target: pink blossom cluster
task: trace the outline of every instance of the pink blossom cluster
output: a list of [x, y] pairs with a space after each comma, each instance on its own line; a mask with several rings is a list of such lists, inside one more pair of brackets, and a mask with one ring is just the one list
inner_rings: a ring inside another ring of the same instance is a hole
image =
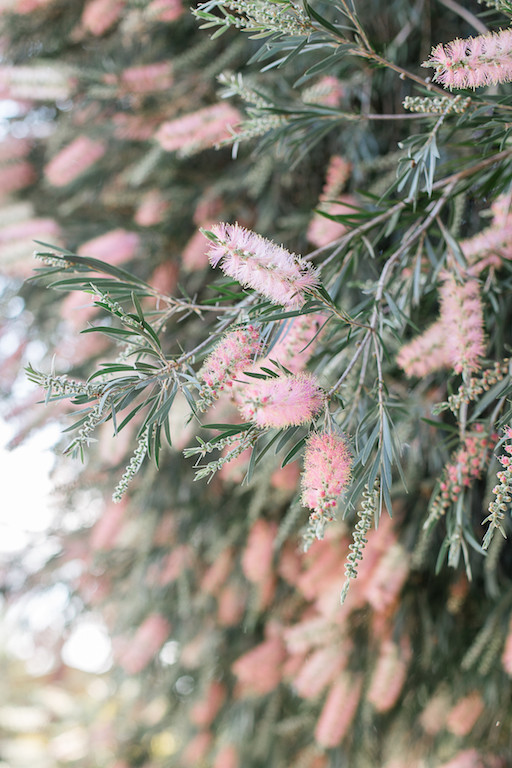
[[190, 716], [191, 721], [198, 727], [207, 727], [211, 725], [221, 708], [226, 698], [226, 687], [219, 681], [213, 680], [207, 685], [202, 698], [198, 699], [191, 709]]
[[484, 702], [479, 692], [473, 691], [458, 701], [447, 715], [446, 722], [446, 729], [453, 734], [459, 737], [464, 737], [469, 735], [484, 709]]
[[37, 178], [33, 164], [25, 160], [21, 160], [4, 164], [0, 164], [0, 199], [8, 196], [32, 184]]
[[242, 418], [247, 421], [251, 421], [262, 429], [269, 428], [281, 428], [294, 425], [307, 424], [313, 420], [325, 403], [325, 394], [312, 374], [300, 373], [293, 375], [284, 375], [264, 380], [259, 380], [254, 384], [249, 384], [239, 389], [237, 393], [237, 405]]
[[81, 25], [83, 29], [95, 36], [102, 36], [118, 22], [122, 15], [125, 7], [125, 0], [89, 0], [84, 8], [81, 19]]
[[253, 525], [249, 533], [246, 546], [244, 550], [241, 562], [243, 572], [248, 581], [254, 584], [263, 584], [273, 572], [274, 543], [275, 544], [277, 532], [277, 525], [273, 523], [260, 518]]
[[56, 0], [4, 0], [0, 9], [0, 13], [7, 11], [14, 14], [23, 15], [28, 14], [43, 8], [52, 4]]
[[348, 732], [359, 705], [363, 682], [362, 675], [344, 672], [332, 686], [323, 707], [315, 729], [315, 738], [318, 744], [325, 748], [336, 747], [341, 743]]
[[163, 61], [125, 69], [117, 79], [119, 84], [120, 90], [124, 93], [149, 93], [159, 91], [164, 91], [170, 88], [174, 81], [173, 71], [171, 62]]
[[119, 664], [129, 673], [135, 675], [147, 666], [167, 639], [171, 631], [171, 626], [165, 617], [158, 613], [154, 613], [149, 615], [139, 627], [133, 638], [118, 638], [114, 646]]
[[330, 75], [323, 77], [314, 85], [304, 90], [302, 94], [303, 101], [307, 103], [319, 104], [334, 108], [338, 107], [344, 95], [345, 91], [343, 84], [339, 79]]
[[397, 702], [405, 682], [409, 663], [412, 656], [410, 644], [406, 638], [402, 638], [400, 646], [388, 638], [381, 645], [366, 697], [373, 706], [377, 712], [388, 712]]
[[150, 117], [147, 115], [129, 114], [122, 112], [114, 114], [112, 118], [114, 136], [120, 140], [141, 141], [149, 141], [153, 136], [160, 123], [159, 119], [155, 117]]
[[162, 22], [170, 22], [174, 21], [182, 15], [185, 11], [182, 0], [151, 0], [145, 10], [146, 15], [151, 19]]
[[79, 255], [103, 260], [112, 265], [120, 264], [133, 258], [140, 243], [140, 237], [135, 233], [119, 228], [100, 235], [82, 244], [77, 251]]
[[271, 368], [270, 360], [276, 360], [293, 373], [297, 373], [305, 368], [315, 351], [316, 345], [321, 335], [320, 329], [325, 320], [323, 315], [315, 313], [295, 317], [288, 322], [284, 321], [279, 330], [279, 338], [265, 358], [261, 358], [258, 362], [258, 366], [264, 365]]
[[512, 29], [507, 29], [465, 39], [457, 39], [444, 45], [440, 44], [433, 48], [430, 57], [422, 66], [436, 68], [433, 80], [450, 89], [474, 88], [512, 81]]
[[[34, 239], [46, 242], [59, 243], [61, 235], [60, 227], [55, 220], [48, 218], [34, 218], [30, 216], [30, 211], [23, 204], [5, 207], [0, 214], [0, 267], [3, 273], [19, 277], [28, 277], [33, 270], [33, 261], [32, 254], [34, 250]], [[4, 220], [11, 223], [3, 224]]]
[[308, 438], [304, 458], [304, 468], [302, 478], [302, 503], [312, 510], [311, 519], [333, 519], [333, 510], [336, 506], [339, 498], [347, 487], [350, 481], [352, 459], [346, 439], [341, 435], [326, 432], [320, 433], [315, 432]]
[[56, 187], [66, 186], [92, 167], [105, 153], [107, 148], [104, 142], [91, 139], [83, 134], [77, 137], [69, 144], [58, 152], [45, 167], [44, 172], [46, 177], [50, 184]]
[[504, 647], [502, 654], [501, 660], [503, 668], [509, 677], [512, 677], [512, 617], [509, 622], [507, 634]]
[[253, 326], [249, 326], [231, 331], [224, 335], [207, 358], [198, 374], [199, 379], [205, 383], [215, 398], [225, 387], [232, 387], [234, 378], [252, 365], [254, 358], [261, 348], [259, 333]]
[[181, 155], [186, 155], [213, 147], [231, 136], [230, 129], [241, 121], [241, 116], [237, 109], [224, 102], [204, 108], [171, 121], [163, 123], [155, 134], [155, 138], [166, 151], [179, 151]]
[[423, 333], [401, 348], [397, 357], [397, 363], [408, 375], [421, 377], [445, 367], [451, 367], [456, 373], [467, 372], [472, 373], [480, 367], [480, 359], [485, 355], [485, 341], [483, 325], [483, 307], [480, 295], [480, 284], [474, 277], [468, 277], [461, 283], [450, 273], [445, 273], [443, 282], [440, 289], [440, 318]]
[[[346, 214], [353, 212], [356, 199], [349, 195], [342, 196], [337, 203], [334, 199], [339, 197], [341, 191], [347, 182], [351, 172], [351, 164], [342, 157], [335, 155], [330, 158], [326, 174], [326, 180], [319, 201], [319, 208], [329, 215]], [[342, 236], [346, 231], [346, 225], [332, 220], [319, 213], [315, 213], [308, 228], [307, 237], [312, 244], [318, 247], [322, 247]]]
[[464, 488], [470, 486], [472, 481], [480, 477], [484, 467], [487, 454], [495, 443], [496, 435], [491, 439], [486, 435], [483, 424], [474, 424], [474, 431], [466, 434], [462, 445], [455, 453], [445, 468], [440, 482], [441, 503], [446, 504], [454, 502], [458, 499]]
[[463, 371], [472, 372], [480, 367], [480, 359], [485, 353], [485, 345], [483, 325], [483, 307], [480, 295], [480, 286], [478, 280], [470, 278], [462, 282], [457, 281], [452, 273], [446, 275], [440, 289], [441, 319], [445, 329], [445, 349], [455, 372], [459, 374]]
[[205, 233], [212, 242], [208, 254], [210, 264], [214, 267], [219, 265], [226, 274], [236, 280], [244, 287], [253, 289], [275, 303], [293, 309], [304, 305], [306, 292], [314, 289], [318, 284], [317, 272], [309, 262], [249, 230], [234, 224], [219, 223], [212, 228], [210, 233]]
[[141, 199], [134, 214], [134, 221], [140, 226], [149, 227], [161, 223], [170, 207], [170, 204], [158, 189], [151, 189], [146, 192]]

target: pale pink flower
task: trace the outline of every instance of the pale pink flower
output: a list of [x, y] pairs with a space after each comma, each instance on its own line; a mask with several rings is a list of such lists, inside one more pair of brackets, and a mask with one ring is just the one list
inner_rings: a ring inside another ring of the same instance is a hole
[[284, 321], [280, 328], [278, 340], [272, 348], [265, 359], [258, 360], [257, 367], [265, 366], [272, 367], [269, 360], [276, 360], [293, 373], [297, 373], [305, 368], [315, 351], [316, 346], [322, 333], [318, 331], [325, 322], [325, 316], [316, 313], [298, 316], [288, 321]]
[[337, 434], [324, 432], [322, 433], [312, 433], [307, 442], [304, 458], [304, 468], [302, 478], [302, 503], [313, 511], [314, 518], [323, 517], [326, 513], [328, 518], [332, 517], [332, 509], [336, 506], [338, 499], [349, 484], [352, 459], [348, 445], [344, 437]]
[[121, 229], [116, 229], [94, 238], [82, 244], [77, 251], [80, 256], [84, 256], [102, 260], [114, 265], [119, 264], [132, 259], [135, 254], [140, 242], [140, 238], [136, 233]]
[[161, 586], [165, 586], [178, 580], [185, 570], [191, 566], [193, 559], [193, 551], [189, 545], [185, 544], [181, 544], [173, 549], [165, 556], [160, 565], [157, 579], [157, 583]]
[[496, 761], [489, 762], [487, 755], [485, 759], [474, 749], [465, 749], [457, 754], [455, 757], [439, 766], [438, 768], [496, 768], [500, 766], [504, 767], [501, 761], [495, 762]]
[[203, 697], [196, 702], [191, 709], [190, 714], [190, 719], [196, 726], [203, 727], [208, 727], [213, 721], [224, 703], [226, 696], [226, 690], [224, 685], [218, 681], [212, 681], [207, 687]]
[[165, 199], [159, 191], [155, 189], [147, 192], [142, 198], [134, 214], [134, 221], [140, 226], [148, 227], [158, 224], [163, 220], [170, 207], [169, 201]]
[[100, 141], [95, 141], [84, 135], [76, 138], [56, 155], [52, 159], [45, 167], [44, 172], [49, 183], [57, 187], [65, 186], [73, 181], [94, 165], [106, 153], [106, 145]]
[[483, 308], [480, 296], [480, 286], [476, 279], [470, 278], [461, 283], [456, 280], [453, 274], [449, 273], [445, 277], [440, 289], [441, 314], [441, 322], [445, 329], [445, 346], [454, 370], [458, 373], [464, 371], [473, 372], [481, 366], [479, 360], [485, 353], [483, 322]]
[[186, 766], [193, 766], [205, 764], [206, 757], [212, 745], [213, 738], [211, 733], [208, 731], [203, 731], [196, 734], [187, 744], [181, 756], [181, 765]]
[[135, 635], [128, 645], [124, 648], [119, 663], [125, 670], [131, 674], [136, 674], [146, 667], [160, 649], [171, 632], [171, 626], [167, 620], [159, 613], [154, 613], [149, 615], [139, 627]]
[[444, 45], [440, 44], [433, 48], [430, 57], [422, 66], [432, 67], [436, 69], [433, 79], [449, 89], [458, 88], [475, 88], [499, 83], [510, 82], [512, 78], [512, 30], [506, 29], [467, 39], [457, 39]]
[[255, 584], [262, 584], [272, 572], [272, 566], [277, 529], [277, 525], [260, 518], [253, 525], [249, 533], [246, 546], [243, 553], [241, 563], [243, 572], [246, 578], [251, 582]]
[[282, 667], [285, 657], [285, 650], [282, 640], [278, 637], [272, 637], [253, 648], [235, 661], [232, 665], [232, 671], [237, 677], [244, 691], [261, 695], [268, 693], [278, 686], [282, 678]]
[[120, 86], [122, 91], [130, 93], [148, 93], [167, 90], [172, 86], [174, 80], [172, 66], [171, 62], [163, 61], [125, 69], [120, 76]]
[[222, 102], [182, 116], [172, 121], [163, 123], [155, 134], [155, 138], [165, 151], [178, 151], [182, 155], [186, 155], [213, 147], [223, 140], [230, 138], [231, 134], [230, 130], [241, 121], [240, 112], [227, 103]]
[[259, 332], [250, 324], [245, 328], [240, 328], [226, 333], [207, 358], [198, 374], [198, 378], [204, 382], [214, 396], [225, 387], [232, 387], [233, 379], [251, 365], [255, 355], [261, 350], [261, 344], [259, 340]]
[[400, 646], [388, 639], [382, 643], [374, 670], [371, 678], [369, 690], [366, 697], [378, 712], [388, 712], [397, 702], [406, 678], [407, 669], [411, 656], [411, 650], [408, 641], [403, 640]]
[[233, 566], [233, 548], [227, 547], [220, 552], [205, 572], [201, 581], [201, 591], [213, 595], [217, 594], [226, 581], [232, 570]]
[[0, 145], [0, 163], [9, 163], [16, 159], [23, 158], [31, 151], [32, 143], [26, 139], [20, 139], [9, 136], [1, 140]]
[[309, 423], [323, 406], [325, 401], [325, 396], [316, 379], [313, 375], [304, 373], [295, 375], [283, 375], [276, 378], [261, 380], [240, 388], [237, 394], [237, 404], [243, 420], [254, 422], [259, 428], [278, 428]]
[[197, 230], [188, 241], [181, 254], [181, 262], [184, 269], [189, 272], [198, 271], [204, 269], [208, 264], [208, 247], [203, 234], [200, 230]]
[[126, 501], [119, 504], [109, 503], [104, 510], [101, 516], [92, 529], [89, 539], [89, 545], [93, 551], [105, 551], [114, 549], [118, 540], [125, 522], [126, 510]]
[[365, 599], [374, 609], [377, 613], [384, 612], [392, 606], [396, 601], [406, 580], [409, 573], [409, 555], [399, 542], [394, 542], [389, 545], [380, 557], [364, 585], [363, 592]]
[[331, 687], [315, 729], [315, 738], [318, 744], [325, 748], [332, 748], [338, 746], [343, 740], [349, 729], [355, 715], [359, 702], [362, 685], [362, 677], [358, 675], [350, 676], [345, 672]]
[[[326, 180], [319, 201], [319, 209], [330, 215], [340, 215], [353, 213], [356, 200], [350, 195], [339, 196], [350, 175], [352, 167], [343, 157], [336, 155], [331, 157], [326, 173]], [[347, 231], [347, 227], [342, 223], [333, 221], [319, 213], [315, 213], [309, 225], [307, 235], [309, 242], [318, 247], [322, 247], [339, 238]]]
[[451, 708], [449, 696], [447, 692], [440, 691], [430, 698], [420, 716], [419, 721], [424, 731], [430, 736], [434, 736], [444, 728], [446, 721], [446, 717]]
[[89, 0], [84, 9], [82, 14], [81, 21], [82, 26], [89, 32], [95, 36], [101, 36], [111, 28], [121, 17], [124, 10], [125, 4], [124, 0]]
[[113, 132], [115, 137], [122, 140], [139, 141], [149, 141], [153, 136], [159, 124], [159, 120], [155, 117], [151, 118], [145, 113], [141, 115], [136, 114], [118, 113], [112, 116]]
[[297, 694], [303, 698], [308, 699], [316, 698], [340, 673], [348, 661], [348, 654], [343, 652], [338, 644], [329, 644], [324, 647], [318, 649], [309, 655], [298, 671], [293, 680], [293, 686]]
[[237, 748], [231, 744], [226, 744], [221, 747], [217, 753], [213, 764], [213, 768], [239, 768], [240, 764], [239, 754]]
[[247, 597], [246, 590], [239, 585], [235, 584], [228, 584], [222, 590], [218, 598], [218, 607], [217, 620], [220, 625], [226, 627], [234, 626], [239, 624], [246, 609]]
[[459, 701], [447, 715], [446, 724], [447, 730], [459, 737], [468, 735], [484, 710], [484, 703], [480, 694], [476, 690]]
[[425, 331], [401, 348], [397, 357], [397, 363], [404, 371], [408, 377], [415, 376], [421, 378], [429, 374], [450, 366], [451, 360], [445, 344], [445, 326], [439, 319]]
[[145, 11], [148, 17], [157, 21], [166, 22], [170, 22], [175, 20], [181, 16], [185, 11], [182, 0], [152, 0], [146, 8]]
[[314, 289], [318, 284], [317, 272], [309, 262], [249, 230], [242, 228], [237, 224], [233, 225], [222, 223], [213, 227], [207, 235], [212, 242], [208, 254], [212, 267], [219, 265], [225, 273], [239, 282], [242, 286], [253, 289], [275, 303], [291, 308], [301, 307], [305, 300], [305, 292]]
[[345, 91], [343, 84], [340, 80], [333, 76], [328, 75], [323, 77], [314, 85], [305, 89], [302, 93], [302, 100], [307, 103], [319, 104], [331, 107], [338, 107], [344, 95]]
[[10, 162], [4, 165], [0, 165], [0, 198], [4, 198], [11, 194], [32, 184], [37, 178], [33, 165], [27, 161]]

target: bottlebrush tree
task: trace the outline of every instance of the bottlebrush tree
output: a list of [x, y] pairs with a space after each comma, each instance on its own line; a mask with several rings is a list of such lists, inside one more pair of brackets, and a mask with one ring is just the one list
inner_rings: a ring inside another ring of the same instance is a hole
[[[130, 679], [134, 692], [112, 710], [108, 739], [80, 757], [84, 766], [294, 766], [306, 768], [345, 766], [506, 766], [512, 757], [510, 552], [511, 312], [512, 150], [510, 146], [510, 2], [423, 4], [306, 0], [210, 0], [189, 5], [173, 0], [92, 0], [76, 3], [11, 1], [4, 6], [0, 89], [9, 107], [0, 170], [5, 177], [0, 246], [7, 300], [17, 292], [28, 309], [16, 322], [17, 347], [3, 363], [3, 387], [9, 391], [21, 361], [35, 387], [14, 412], [23, 415], [17, 440], [49, 417], [65, 421], [68, 436], [55, 472], [62, 498], [57, 550], [24, 591], [63, 583], [70, 594], [69, 627], [83, 614], [102, 615], [113, 642], [112, 680]], [[42, 360], [30, 359], [30, 339], [44, 341]], [[35, 247], [35, 273], [28, 262]]]

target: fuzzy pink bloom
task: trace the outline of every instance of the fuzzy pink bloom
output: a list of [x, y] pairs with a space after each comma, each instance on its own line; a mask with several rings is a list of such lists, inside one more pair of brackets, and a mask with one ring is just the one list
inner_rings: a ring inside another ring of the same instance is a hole
[[198, 378], [204, 382], [214, 396], [219, 391], [223, 390], [225, 386], [232, 387], [233, 379], [251, 365], [255, 356], [261, 349], [258, 331], [250, 324], [245, 328], [241, 328], [227, 333], [215, 347], [205, 361], [198, 374]]
[[378, 712], [388, 712], [397, 702], [406, 678], [407, 669], [411, 656], [411, 649], [407, 641], [403, 641], [400, 646], [389, 640], [382, 643], [376, 665], [371, 678], [370, 687], [366, 697]]
[[189, 545], [183, 544], [175, 548], [167, 554], [160, 565], [157, 581], [160, 586], [165, 586], [178, 580], [185, 570], [190, 567], [193, 559], [193, 551]]
[[0, 96], [17, 100], [52, 101], [63, 100], [70, 97], [77, 82], [65, 68], [56, 64], [46, 64], [34, 66], [12, 66], [8, 65], [0, 66]]
[[304, 459], [304, 468], [302, 478], [302, 503], [313, 511], [317, 516], [323, 516], [326, 512], [330, 516], [340, 496], [349, 485], [352, 458], [345, 438], [337, 434], [314, 433], [308, 438]]
[[2, 138], [0, 145], [0, 163], [9, 163], [16, 159], [20, 159], [26, 157], [31, 150], [32, 144], [28, 139], [19, 139], [12, 137]]
[[149, 615], [139, 627], [134, 637], [125, 648], [119, 661], [120, 665], [131, 674], [136, 674], [146, 667], [160, 649], [169, 636], [171, 630], [171, 626], [167, 620], [159, 613], [154, 613]]
[[441, 321], [445, 329], [445, 346], [455, 371], [459, 374], [463, 371], [473, 372], [479, 368], [479, 360], [485, 353], [483, 322], [483, 309], [478, 281], [471, 278], [462, 283], [458, 283], [452, 274], [447, 274], [440, 290], [441, 312]]
[[239, 753], [235, 746], [230, 744], [226, 744], [220, 748], [216, 755], [213, 765], [213, 768], [239, 768], [240, 764]]
[[250, 384], [241, 388], [237, 394], [237, 404], [241, 415], [244, 420], [251, 421], [261, 428], [279, 428], [311, 422], [314, 417], [321, 409], [325, 401], [325, 396], [316, 379], [313, 375], [303, 373], [295, 375], [283, 375], [276, 378], [261, 380], [254, 384]]
[[109, 503], [104, 510], [99, 520], [95, 524], [89, 538], [89, 545], [93, 551], [101, 550], [106, 551], [114, 549], [121, 533], [125, 522], [126, 508], [126, 502], [123, 501], [119, 504]]
[[44, 172], [47, 179], [53, 186], [62, 187], [72, 182], [86, 171], [106, 153], [106, 145], [102, 142], [93, 140], [84, 135], [78, 137], [60, 151], [45, 167]]
[[409, 573], [409, 555], [399, 542], [395, 542], [385, 550], [370, 574], [364, 586], [364, 595], [367, 602], [373, 607], [376, 612], [384, 612], [394, 604], [398, 597]]
[[158, 224], [164, 219], [166, 214], [170, 207], [170, 203], [166, 200], [158, 190], [154, 189], [147, 192], [142, 198], [138, 206], [134, 216], [135, 222], [140, 226], [148, 227]]
[[424, 731], [430, 736], [434, 736], [444, 728], [446, 721], [446, 717], [451, 708], [448, 693], [441, 692], [434, 695], [427, 703], [419, 718], [420, 723]]
[[233, 584], [229, 584], [222, 589], [218, 599], [218, 610], [217, 619], [220, 625], [226, 627], [230, 627], [239, 624], [244, 614], [246, 608], [247, 598], [246, 590], [239, 585]]
[[485, 762], [481, 755], [475, 749], [467, 749], [460, 752], [453, 758], [449, 761], [442, 764], [437, 768], [491, 768], [491, 765], [499, 765], [499, 763], [490, 763], [486, 757]]
[[3, 273], [20, 277], [28, 277], [33, 269], [33, 260], [32, 255], [35, 247], [34, 240], [59, 244], [61, 232], [58, 224], [52, 219], [29, 218], [0, 228], [0, 267]]
[[268, 693], [276, 688], [282, 680], [282, 665], [285, 658], [285, 650], [282, 641], [276, 636], [261, 643], [243, 655], [232, 664], [232, 671], [237, 677], [242, 686], [243, 690], [260, 695]]
[[163, 61], [125, 69], [121, 74], [120, 79], [120, 87], [123, 92], [134, 93], [148, 93], [167, 90], [172, 86], [174, 80], [172, 66], [171, 62]]
[[422, 66], [432, 67], [436, 69], [433, 79], [451, 90], [455, 88], [474, 88], [512, 81], [512, 30], [508, 29], [494, 32], [472, 38], [458, 39], [444, 45], [440, 44], [433, 48], [430, 57]]
[[451, 361], [445, 343], [445, 326], [439, 319], [423, 333], [401, 348], [397, 357], [397, 363], [404, 371], [408, 377], [416, 376], [420, 378], [449, 366]]
[[237, 224], [233, 225], [222, 223], [213, 227], [208, 235], [212, 242], [208, 253], [210, 264], [214, 267], [220, 265], [224, 272], [245, 287], [254, 289], [274, 303], [282, 305], [292, 309], [302, 306], [305, 300], [305, 291], [314, 289], [318, 284], [317, 272], [309, 262], [249, 230], [242, 228]]
[[340, 103], [343, 97], [345, 90], [342, 82], [335, 77], [330, 75], [322, 77], [315, 85], [306, 89], [302, 92], [302, 100], [307, 103], [319, 104], [331, 107], [337, 107]]
[[348, 654], [343, 652], [338, 644], [332, 644], [316, 650], [307, 658], [298, 671], [293, 680], [293, 686], [298, 695], [306, 699], [316, 698], [324, 689], [328, 685], [337, 677], [348, 661]]
[[81, 245], [77, 252], [79, 255], [103, 260], [113, 265], [120, 264], [133, 258], [138, 247], [140, 240], [139, 236], [135, 233], [127, 231], [123, 229], [116, 229], [92, 239]]
[[187, 744], [181, 756], [181, 765], [186, 767], [206, 764], [205, 763], [206, 757], [211, 747], [213, 739], [212, 734], [206, 730], [195, 735]]
[[315, 731], [315, 738], [318, 744], [325, 748], [332, 748], [338, 746], [343, 740], [349, 729], [358, 707], [362, 685], [362, 678], [358, 676], [350, 676], [344, 673], [340, 678], [331, 688], [317, 723]]
[[113, 132], [115, 137], [122, 140], [139, 141], [149, 141], [153, 136], [159, 124], [157, 118], [149, 118], [147, 114], [140, 115], [134, 114], [118, 113], [112, 116]]
[[204, 269], [208, 264], [208, 246], [202, 233], [199, 229], [192, 236], [183, 249], [181, 256], [181, 262], [185, 270], [191, 272]]
[[318, 340], [322, 334], [319, 330], [325, 321], [325, 316], [316, 313], [298, 316], [283, 324], [280, 329], [280, 333], [277, 341], [270, 351], [267, 356], [268, 363], [260, 359], [258, 363], [258, 368], [263, 364], [271, 368], [270, 360], [276, 360], [293, 373], [297, 373], [305, 368], [308, 362], [314, 353]]
[[125, 4], [124, 0], [89, 0], [84, 9], [81, 20], [81, 24], [87, 31], [96, 36], [101, 36], [113, 26], [120, 18], [123, 12]]
[[218, 681], [212, 681], [208, 686], [202, 699], [198, 700], [191, 709], [190, 716], [191, 721], [197, 726], [202, 727], [206, 727], [210, 725], [216, 717], [224, 702], [226, 697], [226, 690], [224, 685]]
[[19, 161], [0, 166], [0, 198], [4, 198], [11, 194], [32, 184], [37, 178], [33, 165], [27, 161]]
[[446, 724], [446, 729], [456, 736], [467, 736], [471, 731], [484, 709], [484, 703], [480, 694], [476, 690], [459, 701], [447, 715]]
[[181, 16], [185, 11], [182, 0], [152, 0], [146, 8], [145, 11], [148, 17], [157, 21], [166, 22], [170, 22], [175, 20]]
[[166, 151], [179, 151], [180, 155], [185, 156], [214, 146], [231, 136], [230, 129], [240, 122], [241, 117], [239, 112], [228, 104], [223, 102], [204, 108], [171, 121], [163, 123], [155, 134], [155, 138]]
[[277, 529], [277, 525], [260, 518], [253, 525], [248, 536], [241, 563], [243, 572], [246, 578], [251, 582], [255, 584], [262, 584], [272, 572], [272, 565]]
[[217, 594], [227, 579], [233, 568], [233, 550], [229, 547], [222, 550], [215, 559], [212, 564], [205, 572], [201, 582], [201, 591], [211, 594]]
[[28, 14], [52, 4], [55, 0], [11, 0], [11, 2], [7, 4], [12, 6], [8, 9], [13, 13], [23, 15]]
[[[326, 180], [320, 198], [318, 207], [328, 215], [348, 214], [354, 211], [355, 199], [349, 195], [342, 196], [338, 203], [337, 200], [350, 175], [352, 166], [343, 157], [336, 155], [330, 159], [326, 174]], [[307, 237], [312, 244], [318, 247], [322, 247], [339, 238], [346, 232], [347, 228], [343, 223], [332, 221], [319, 213], [315, 213], [308, 228]]]

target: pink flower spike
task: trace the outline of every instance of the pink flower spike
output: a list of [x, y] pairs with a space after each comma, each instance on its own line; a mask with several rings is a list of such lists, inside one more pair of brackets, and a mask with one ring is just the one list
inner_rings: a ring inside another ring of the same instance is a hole
[[440, 290], [441, 310], [441, 322], [445, 330], [445, 349], [456, 373], [464, 371], [475, 372], [480, 366], [479, 359], [485, 355], [485, 344], [483, 324], [483, 308], [480, 296], [480, 288], [479, 283], [475, 278], [470, 278], [464, 283], [457, 282], [453, 274], [447, 274]]
[[241, 328], [227, 333], [216, 346], [203, 364], [198, 376], [211, 390], [223, 390], [225, 386], [230, 387], [234, 378], [244, 370], [252, 365], [254, 357], [261, 349], [258, 331], [251, 325], [246, 328]]
[[325, 398], [324, 394], [313, 375], [305, 373], [296, 375], [285, 375], [270, 379], [260, 380], [254, 384], [241, 388], [237, 396], [239, 411], [245, 420], [253, 421], [259, 428], [278, 428], [309, 423], [323, 406]]
[[203, 232], [212, 242], [208, 255], [212, 267], [220, 266], [225, 273], [239, 282], [242, 286], [253, 289], [275, 303], [292, 309], [304, 305], [306, 292], [316, 287], [319, 283], [317, 272], [309, 262], [251, 231], [234, 224], [221, 223], [212, 227], [211, 233]]
[[474, 88], [512, 81], [512, 36], [509, 30], [501, 30], [472, 38], [464, 39], [457, 39], [445, 45], [440, 44], [433, 48], [430, 57], [422, 66], [435, 68], [433, 79], [449, 89], [456, 88]]
[[304, 469], [302, 477], [302, 503], [313, 511], [312, 519], [333, 520], [333, 510], [339, 498], [349, 485], [352, 459], [347, 442], [342, 435], [325, 433], [314, 433], [308, 438], [304, 459]]

